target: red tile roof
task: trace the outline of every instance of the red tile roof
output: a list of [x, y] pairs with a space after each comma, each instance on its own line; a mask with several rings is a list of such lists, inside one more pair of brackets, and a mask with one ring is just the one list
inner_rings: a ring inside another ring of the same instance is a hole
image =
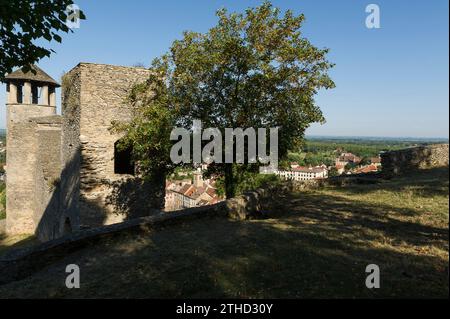
[[366, 166], [365, 166], [361, 168], [355, 170], [354, 172], [357, 173], [368, 173], [377, 171], [378, 169], [376, 165], [371, 164]]
[[292, 168], [292, 171], [302, 172], [309, 173], [320, 173], [326, 170], [325, 168], [321, 167], [313, 167], [315, 168], [310, 167], [298, 166], [300, 167]]
[[182, 194], [187, 196], [186, 194], [188, 193], [190, 189], [193, 185], [189, 184], [185, 184], [185, 185], [181, 187], [181, 188], [178, 192]]

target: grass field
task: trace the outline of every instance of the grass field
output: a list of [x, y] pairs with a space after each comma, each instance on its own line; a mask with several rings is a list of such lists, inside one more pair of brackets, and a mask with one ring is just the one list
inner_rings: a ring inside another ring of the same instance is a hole
[[[411, 176], [370, 185], [357, 185], [338, 188], [329, 186], [322, 189], [296, 193], [280, 201], [281, 207], [274, 218], [241, 222], [222, 219], [200, 220], [154, 232], [124, 236], [97, 244], [73, 253], [26, 279], [0, 286], [0, 297], [59, 297], [147, 297], [160, 298], [181, 297], [296, 298], [362, 298], [431, 297], [448, 298], [448, 169], [434, 169]], [[68, 290], [65, 286], [65, 266], [70, 263], [79, 264], [81, 271], [81, 288]], [[381, 288], [369, 290], [365, 286], [365, 266], [376, 263], [381, 269]]]

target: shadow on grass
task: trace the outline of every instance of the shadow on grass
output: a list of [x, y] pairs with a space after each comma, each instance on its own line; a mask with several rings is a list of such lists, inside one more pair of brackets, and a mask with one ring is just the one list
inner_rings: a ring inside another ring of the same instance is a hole
[[[410, 217], [421, 213], [414, 210], [405, 208], [396, 208], [389, 205], [374, 205], [359, 201], [352, 201], [338, 196], [326, 195], [319, 193], [302, 193], [291, 199], [291, 205], [286, 207], [295, 213], [297, 213], [322, 227], [326, 227], [331, 224], [334, 229], [345, 232], [352, 232], [353, 230], [366, 229], [366, 236], [384, 236], [396, 242], [405, 242], [411, 245], [428, 245], [433, 242], [438, 243], [448, 243], [448, 228], [443, 228], [420, 224], [409, 220]], [[299, 226], [300, 221], [297, 220], [292, 226]]]
[[[188, 223], [154, 231], [143, 230], [138, 233], [118, 236], [64, 256], [60, 256], [44, 269], [25, 279], [0, 286], [1, 297], [106, 298], [303, 298], [448, 298], [448, 224], [441, 221], [422, 223], [416, 221], [421, 212], [413, 208], [394, 207], [395, 203], [375, 204], [356, 197], [352, 199], [344, 196], [346, 192], [370, 193], [375, 188], [394, 193], [417, 186], [425, 194], [441, 194], [440, 190], [434, 191], [432, 187], [447, 187], [439, 170], [435, 170], [436, 176], [424, 173], [413, 178], [399, 178], [380, 184], [337, 189], [332, 194], [318, 191], [297, 193], [278, 201], [280, 206], [271, 219], [239, 222], [220, 218], [195, 220]], [[81, 271], [81, 288], [69, 290], [64, 285], [66, 264], [79, 264]], [[367, 264], [377, 264], [381, 271], [381, 289], [368, 290], [365, 285]]]
[[[292, 206], [276, 219], [239, 222], [222, 219], [197, 220], [191, 223], [156, 231], [124, 236], [74, 253], [30, 278], [0, 286], [0, 294], [5, 297], [80, 297], [175, 298], [295, 298], [448, 297], [448, 261], [444, 252], [435, 253], [448, 247], [448, 236], [442, 228], [429, 227], [387, 218], [381, 214], [382, 208], [367, 205], [363, 210], [332, 196], [321, 196], [321, 207], [317, 207], [319, 198], [314, 195], [307, 195], [303, 198], [294, 198]], [[81, 288], [69, 290], [64, 287], [65, 265], [70, 263], [75, 263], [80, 266], [82, 274]], [[365, 267], [373, 262], [381, 268], [381, 289], [370, 290], [365, 287]], [[420, 251], [421, 245], [429, 245], [434, 251]], [[299, 201], [312, 204], [299, 207]], [[353, 208], [355, 214], [347, 215]], [[404, 214], [400, 209], [397, 214]]]

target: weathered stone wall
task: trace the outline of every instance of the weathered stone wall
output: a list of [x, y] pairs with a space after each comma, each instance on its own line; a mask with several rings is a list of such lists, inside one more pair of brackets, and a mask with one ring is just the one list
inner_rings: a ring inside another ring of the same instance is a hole
[[37, 157], [36, 123], [30, 121], [30, 118], [54, 115], [56, 111], [55, 107], [37, 105], [7, 104], [7, 162], [6, 201], [6, 229], [8, 234], [30, 233], [34, 233], [36, 226], [33, 218], [35, 209], [34, 202], [36, 195], [35, 173]]
[[404, 174], [415, 170], [438, 167], [447, 166], [449, 165], [449, 144], [437, 144], [433, 145], [423, 146], [388, 152], [381, 154], [383, 175], [390, 176]]
[[32, 120], [36, 125], [36, 129], [35, 133], [37, 146], [36, 151], [35, 184], [34, 212], [33, 219], [36, 229], [35, 233], [39, 240], [44, 241], [58, 238], [64, 234], [64, 227], [65, 219], [61, 207], [60, 177], [61, 173], [61, 125], [62, 120], [60, 115], [55, 115], [50, 117], [36, 118]]
[[282, 202], [282, 199], [285, 195], [293, 190], [293, 182], [285, 182], [279, 185], [271, 185], [251, 191], [244, 192], [243, 194], [227, 200], [225, 202], [225, 211], [228, 216], [233, 219], [242, 220], [253, 218], [259, 218], [271, 216], [277, 212], [279, 207]]
[[[79, 163], [67, 172], [76, 180], [72, 172], [77, 172], [76, 166], [80, 168], [79, 182], [80, 188], [79, 207], [81, 224], [92, 226], [120, 222], [131, 217], [148, 214], [151, 208], [161, 209], [164, 205], [164, 183], [157, 185], [146, 185], [132, 175], [114, 174], [114, 145], [122, 136], [111, 133], [110, 129], [112, 121], [128, 121], [131, 117], [131, 110], [126, 100], [131, 88], [136, 84], [143, 82], [149, 77], [149, 71], [143, 68], [126, 67], [85, 63], [81, 63], [68, 73], [72, 79], [67, 83], [63, 82], [63, 92], [70, 92], [64, 95], [63, 107], [65, 122], [63, 129], [75, 130], [78, 134], [79, 138], [75, 135], [68, 136], [65, 131], [63, 134], [66, 138], [64, 144], [70, 140], [73, 148], [72, 153], [67, 150], [63, 153], [72, 154], [73, 163]], [[70, 157], [66, 156], [66, 160], [70, 161]]]
[[76, 68], [64, 75], [62, 79], [61, 100], [62, 122], [62, 132], [61, 155], [62, 161], [61, 182], [60, 186], [61, 194], [61, 202], [62, 212], [69, 217], [72, 229], [74, 231], [79, 229], [80, 225], [79, 211], [80, 211], [79, 203], [80, 197], [80, 165], [81, 160], [80, 149], [80, 100], [81, 78], [80, 69]]
[[[59, 180], [61, 171], [61, 116], [54, 114], [55, 109], [36, 105], [20, 105], [17, 109], [15, 104], [10, 118], [8, 137], [10, 142], [8, 146], [8, 160], [7, 197], [7, 230], [8, 234], [27, 233], [34, 233], [41, 240], [49, 240], [61, 236], [63, 223], [60, 206]], [[40, 113], [47, 116], [35, 116]]]
[[7, 104], [7, 120], [9, 125], [13, 126], [14, 124], [27, 122], [30, 119], [36, 117], [42, 117], [54, 115], [56, 114], [56, 107], [52, 106], [37, 105], [29, 104], [31, 105], [19, 104]]

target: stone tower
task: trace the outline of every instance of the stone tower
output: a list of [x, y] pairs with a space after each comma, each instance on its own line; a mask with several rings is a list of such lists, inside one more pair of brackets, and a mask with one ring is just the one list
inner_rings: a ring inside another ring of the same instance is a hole
[[[7, 88], [7, 149], [6, 214], [6, 226], [7, 232], [12, 234], [23, 233], [34, 233], [42, 217], [42, 212], [38, 213], [35, 208], [41, 198], [36, 197], [37, 188], [41, 186], [36, 183], [39, 173], [42, 178], [48, 178], [48, 183], [52, 183], [50, 175], [59, 175], [60, 144], [59, 139], [61, 127], [56, 112], [56, 98], [55, 89], [60, 85], [37, 66], [33, 66], [34, 72], [23, 73], [20, 69], [8, 75], [5, 80]], [[40, 158], [38, 148], [45, 154], [47, 158]], [[50, 143], [53, 138], [57, 144], [52, 147], [53, 143]], [[38, 172], [36, 167], [43, 165]]]
[[200, 171], [195, 171], [193, 174], [193, 178], [194, 186], [197, 187], [203, 187], [204, 183], [203, 181], [202, 174]]
[[63, 76], [61, 104], [62, 115], [57, 115], [55, 89], [60, 85], [35, 65], [34, 72], [24, 73], [19, 70], [6, 76], [8, 96], [7, 107], [7, 176], [6, 229], [8, 234], [33, 233], [42, 241], [54, 239], [81, 228], [92, 227], [121, 222], [128, 219], [159, 213], [164, 205], [164, 176], [158, 181], [150, 183], [140, 176], [132, 159], [132, 150], [119, 148], [119, 141], [123, 136], [110, 130], [113, 121], [128, 122], [132, 117], [132, 109], [127, 100], [130, 91], [137, 84], [145, 82], [150, 74], [148, 69], [87, 63], [81, 63]]
[[161, 210], [164, 206], [164, 179], [155, 186], [145, 183], [136, 175], [127, 150], [122, 151], [117, 146], [122, 135], [110, 131], [112, 121], [129, 121], [133, 114], [127, 102], [127, 97], [134, 85], [144, 82], [149, 78], [150, 71], [144, 68], [119, 66], [91, 63], [80, 63], [62, 77], [62, 113], [63, 117], [62, 152], [64, 167], [62, 174], [62, 191], [68, 196], [63, 200], [66, 211], [79, 211], [81, 226], [92, 226], [115, 223], [131, 218], [148, 215], [154, 210]]

